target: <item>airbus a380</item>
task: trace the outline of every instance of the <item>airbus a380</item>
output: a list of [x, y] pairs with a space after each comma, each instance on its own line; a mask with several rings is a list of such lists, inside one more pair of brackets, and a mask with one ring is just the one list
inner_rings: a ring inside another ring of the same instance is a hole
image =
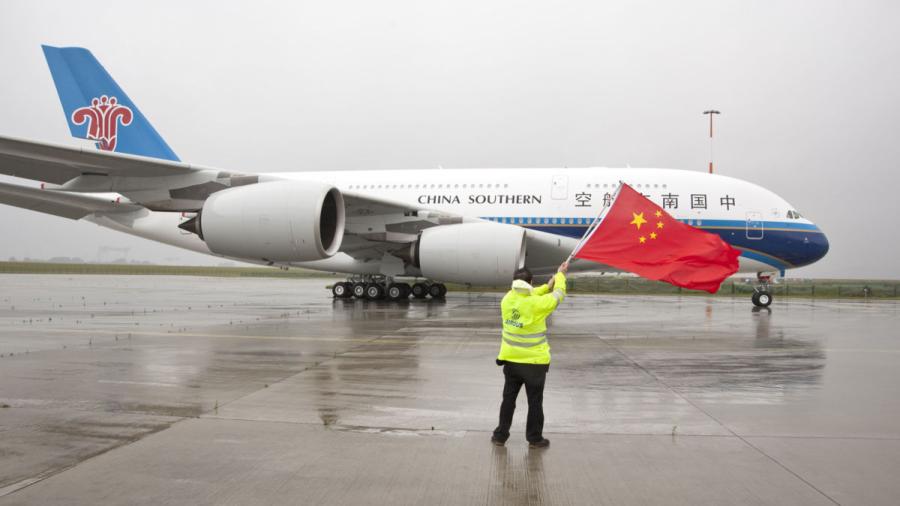
[[[527, 266], [537, 274], [550, 273], [567, 257], [597, 215], [609, 203], [620, 181], [625, 181], [681, 221], [716, 234], [741, 251], [740, 272], [757, 274], [761, 284], [752, 296], [755, 305], [768, 306], [773, 298], [767, 289], [769, 277], [820, 260], [828, 250], [828, 242], [821, 230], [778, 195], [760, 186], [734, 178], [700, 172], [666, 169], [609, 168], [491, 169], [300, 172], [257, 174], [232, 172], [183, 163], [88, 49], [42, 46], [73, 138], [92, 140], [97, 149], [69, 147], [0, 136], [0, 173], [41, 182], [40, 187], [0, 182], [0, 203], [83, 221], [186, 249], [241, 261], [349, 274], [348, 281], [334, 284], [334, 296], [401, 299], [409, 297], [444, 297], [446, 282], [482, 285], [506, 285], [517, 268]], [[613, 272], [615, 268], [576, 259], [570, 270]]]

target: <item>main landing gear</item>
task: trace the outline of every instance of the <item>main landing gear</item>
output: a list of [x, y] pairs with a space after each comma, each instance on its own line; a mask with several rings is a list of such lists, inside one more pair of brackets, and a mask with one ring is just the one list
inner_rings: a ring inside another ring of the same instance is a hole
[[751, 299], [755, 307], [767, 307], [772, 303], [773, 295], [769, 288], [772, 276], [759, 273], [758, 272], [757, 277], [759, 284], [754, 290]]
[[332, 293], [335, 298], [347, 299], [352, 297], [357, 299], [398, 301], [407, 300], [411, 295], [418, 299], [424, 299], [428, 297], [435, 299], [443, 299], [448, 291], [444, 284], [428, 282], [417, 282], [412, 285], [404, 282], [400, 282], [381, 276], [365, 276], [335, 283], [332, 287]]

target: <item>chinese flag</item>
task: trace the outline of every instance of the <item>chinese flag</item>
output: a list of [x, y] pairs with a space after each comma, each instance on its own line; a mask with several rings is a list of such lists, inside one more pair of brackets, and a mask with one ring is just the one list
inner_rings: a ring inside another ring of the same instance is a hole
[[737, 271], [740, 251], [732, 247], [718, 236], [679, 222], [654, 203], [624, 183], [606, 215], [575, 253], [574, 257], [601, 263], [634, 273], [649, 279], [665, 281], [677, 286], [715, 293], [724, 279]]

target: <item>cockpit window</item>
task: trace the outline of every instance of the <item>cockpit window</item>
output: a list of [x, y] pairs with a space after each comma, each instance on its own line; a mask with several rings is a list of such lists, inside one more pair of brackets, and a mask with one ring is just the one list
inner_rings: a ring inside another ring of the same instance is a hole
[[787, 213], [787, 218], [792, 219], [800, 219], [801, 217], [800, 213], [798, 211], [794, 210], [788, 210]]

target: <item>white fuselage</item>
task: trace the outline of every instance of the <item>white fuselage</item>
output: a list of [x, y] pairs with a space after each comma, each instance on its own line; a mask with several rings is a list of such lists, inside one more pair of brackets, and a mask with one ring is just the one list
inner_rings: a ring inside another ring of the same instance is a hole
[[[742, 251], [740, 272], [782, 271], [818, 260], [827, 250], [827, 240], [812, 222], [800, 216], [788, 202], [766, 188], [734, 178], [698, 172], [668, 169], [559, 168], [555, 169], [453, 169], [308, 172], [265, 174], [260, 179], [328, 182], [347, 195], [364, 195], [406, 204], [416, 208], [445, 212], [464, 217], [512, 224], [551, 233], [567, 239], [560, 244], [560, 259], [564, 258], [593, 220], [609, 202], [619, 181], [627, 183], [678, 219], [717, 234]], [[205, 244], [195, 236], [175, 227], [184, 217], [175, 213], [142, 212], [125, 223], [121, 219], [103, 218], [95, 220], [100, 224], [145, 237], [210, 254]], [[365, 274], [380, 272], [376, 261], [363, 265], [342, 253], [326, 260], [290, 264], [319, 270]], [[580, 269], [591, 269], [590, 264], [582, 264]]]

